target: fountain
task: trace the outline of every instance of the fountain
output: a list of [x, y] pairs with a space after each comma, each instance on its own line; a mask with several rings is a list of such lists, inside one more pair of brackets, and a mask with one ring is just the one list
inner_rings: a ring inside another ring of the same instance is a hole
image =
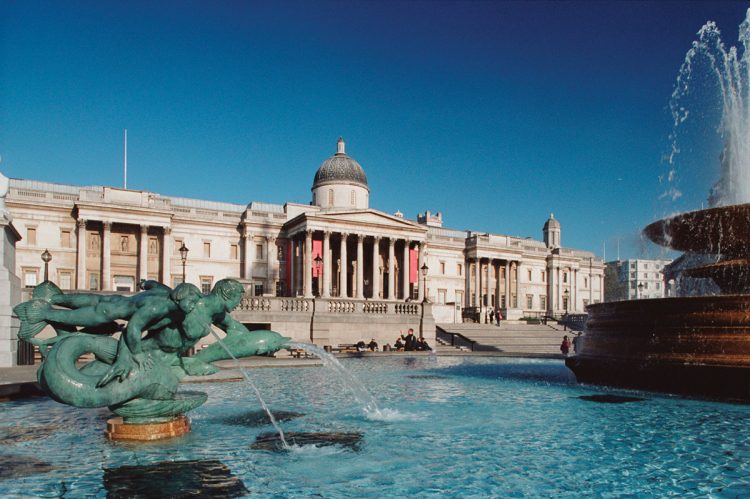
[[[182, 435], [190, 431], [190, 423], [185, 413], [205, 403], [207, 393], [177, 390], [181, 378], [187, 375], [209, 375], [219, 370], [210, 363], [220, 360], [276, 352], [290, 340], [272, 331], [249, 331], [228, 314], [239, 304], [244, 290], [239, 281], [224, 279], [217, 282], [210, 294], [204, 295], [193, 284], [183, 283], [173, 289], [152, 280], [142, 283], [142, 291], [132, 296], [79, 293], [66, 294], [50, 281], [45, 281], [34, 289], [31, 300], [18, 305], [13, 309], [21, 321], [18, 337], [39, 347], [43, 360], [37, 372], [39, 384], [56, 401], [82, 408], [108, 407], [117, 417], [107, 421], [107, 438], [114, 440], [158, 440]], [[227, 333], [226, 337], [191, 357], [180, 356], [213, 330], [215, 325]], [[37, 335], [49, 324], [58, 335], [50, 339], [36, 339]], [[79, 358], [92, 353], [95, 358], [78, 367]], [[109, 336], [119, 330], [121, 334], [119, 341]]]
[[[700, 61], [707, 61], [721, 98], [723, 151], [721, 155], [721, 176], [709, 194], [709, 208], [668, 217], [648, 225], [643, 232], [652, 242], [686, 253], [684, 260], [694, 263], [682, 273], [686, 279], [711, 280], [721, 292], [717, 295], [685, 296], [595, 304], [588, 307], [589, 317], [581, 347], [575, 356], [565, 360], [580, 382], [596, 383], [750, 401], [750, 203], [750, 43], [750, 8], [740, 28], [740, 37], [744, 50], [740, 53], [735, 47], [725, 48], [715, 23], [709, 22], [701, 29], [681, 68], [671, 103], [676, 131], [691, 114], [681, 102], [691, 92], [690, 84]], [[674, 168], [668, 176], [671, 181], [675, 173]], [[675, 144], [673, 154], [680, 150]]]

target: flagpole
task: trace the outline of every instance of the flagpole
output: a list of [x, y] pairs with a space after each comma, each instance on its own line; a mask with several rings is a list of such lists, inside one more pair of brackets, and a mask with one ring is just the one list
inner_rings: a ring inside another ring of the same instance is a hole
[[124, 129], [124, 189], [127, 189], [127, 129]]

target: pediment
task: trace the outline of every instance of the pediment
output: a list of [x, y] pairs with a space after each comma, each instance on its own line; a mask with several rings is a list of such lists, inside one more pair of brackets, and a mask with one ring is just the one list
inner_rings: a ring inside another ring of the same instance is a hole
[[415, 222], [372, 209], [364, 210], [334, 210], [304, 214], [287, 223], [291, 226], [297, 226], [304, 225], [315, 230], [326, 228], [345, 230], [349, 229], [353, 231], [359, 230], [376, 229], [380, 231], [387, 231], [410, 232], [414, 234], [423, 234], [427, 231], [426, 227]]

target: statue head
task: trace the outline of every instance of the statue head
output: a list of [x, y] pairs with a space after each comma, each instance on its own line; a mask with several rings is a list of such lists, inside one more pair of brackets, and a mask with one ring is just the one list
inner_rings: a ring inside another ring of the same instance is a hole
[[222, 279], [215, 284], [211, 294], [218, 296], [224, 301], [227, 312], [230, 312], [238, 306], [244, 293], [244, 288], [241, 283], [233, 279]]

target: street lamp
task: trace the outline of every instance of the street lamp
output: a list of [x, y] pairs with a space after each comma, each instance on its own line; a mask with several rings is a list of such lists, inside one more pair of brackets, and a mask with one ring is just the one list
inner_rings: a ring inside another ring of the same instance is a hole
[[564, 300], [566, 321], [564, 323], [564, 330], [567, 330], [567, 320], [569, 305], [569, 296], [570, 294], [568, 289], [566, 289], [563, 294]]
[[319, 253], [314, 259], [314, 262], [318, 279], [318, 295], [320, 295], [320, 289], [321, 285], [320, 280], [320, 273], [321, 275], [320, 268], [323, 261], [323, 260], [320, 255]]
[[425, 262], [422, 267], [420, 269], [423, 279], [423, 302], [428, 302], [428, 299], [426, 285], [426, 278], [429, 268], [426, 264]]
[[189, 250], [185, 245], [184, 240], [178, 250], [180, 254], [182, 265], [182, 282], [185, 283], [186, 281], [186, 263], [187, 257]]
[[638, 294], [637, 298], [639, 299], [642, 298], [642, 293], [644, 286], [644, 284], [643, 283], [639, 283], [637, 287], [638, 287]]
[[44, 249], [46, 250], [42, 253], [41, 258], [44, 263], [44, 281], [47, 281], [49, 276], [48, 267], [49, 262], [52, 260], [52, 256], [50, 252], [46, 249]]

